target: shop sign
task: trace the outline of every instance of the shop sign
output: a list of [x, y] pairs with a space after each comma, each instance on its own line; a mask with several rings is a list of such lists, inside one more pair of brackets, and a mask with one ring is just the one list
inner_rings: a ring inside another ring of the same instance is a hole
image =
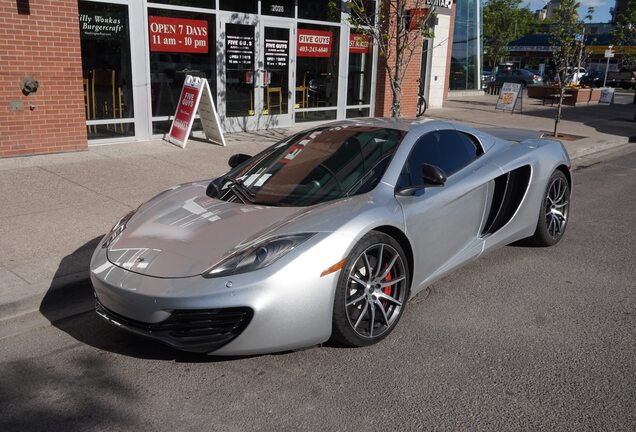
[[349, 53], [356, 53], [365, 54], [369, 52], [370, 44], [370, 37], [366, 35], [360, 34], [351, 33], [349, 40]]
[[332, 49], [331, 47], [332, 43], [333, 33], [328, 31], [297, 29], [297, 57], [330, 57]]
[[79, 16], [81, 39], [87, 39], [110, 38], [119, 38], [122, 34], [124, 30], [124, 24], [122, 18], [120, 17], [109, 15], [93, 13], [80, 13]]
[[182, 90], [170, 130], [166, 138], [169, 141], [183, 148], [185, 147], [197, 112], [198, 112], [206, 138], [218, 144], [225, 146], [225, 142], [217, 112], [212, 97], [208, 81], [206, 79], [187, 75], [183, 85]]
[[609, 87], [605, 87], [600, 89], [601, 94], [600, 92], [599, 104], [612, 104], [614, 99], [614, 90], [616, 89]]
[[288, 65], [289, 44], [288, 40], [265, 39], [265, 48], [264, 52], [265, 62], [265, 68], [268, 70], [286, 70]]
[[436, 7], [445, 8], [449, 9], [452, 8], [452, 0], [426, 0], [425, 3], [428, 6]]
[[149, 16], [150, 51], [155, 52], [190, 53], [208, 53], [208, 21], [154, 16]]
[[512, 112], [515, 110], [519, 97], [521, 90], [521, 84], [517, 83], [511, 83], [505, 82], [502, 86], [499, 97], [496, 104], [496, 109], [500, 109], [504, 111], [508, 111]]
[[226, 64], [229, 69], [252, 69], [254, 64], [254, 40], [253, 36], [243, 36], [226, 34], [225, 42], [226, 44]]

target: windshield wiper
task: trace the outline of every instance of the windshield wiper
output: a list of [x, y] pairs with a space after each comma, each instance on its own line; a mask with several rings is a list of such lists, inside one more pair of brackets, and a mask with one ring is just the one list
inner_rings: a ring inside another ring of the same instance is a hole
[[255, 195], [243, 182], [238, 179], [227, 177], [221, 182], [221, 184], [225, 183], [229, 184], [229, 188], [234, 192], [234, 194], [246, 204], [249, 203], [256, 204]]

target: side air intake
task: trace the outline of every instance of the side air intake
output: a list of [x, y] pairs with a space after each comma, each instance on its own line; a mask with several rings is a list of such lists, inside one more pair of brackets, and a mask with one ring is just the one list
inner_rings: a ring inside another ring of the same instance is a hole
[[495, 179], [495, 187], [490, 209], [486, 223], [482, 232], [482, 235], [492, 234], [500, 229], [508, 223], [519, 207], [528, 187], [530, 179], [531, 169], [529, 165], [525, 165], [500, 176]]

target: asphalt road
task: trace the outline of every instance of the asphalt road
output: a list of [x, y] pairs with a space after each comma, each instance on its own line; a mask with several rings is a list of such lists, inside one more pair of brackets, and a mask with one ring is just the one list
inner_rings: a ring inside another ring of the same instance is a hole
[[457, 271], [411, 301], [397, 330], [381, 344], [359, 350], [327, 346], [296, 352], [237, 359], [222, 359], [184, 354], [109, 327], [92, 313], [0, 340], [0, 431], [148, 430], [265, 431], [454, 430], [460, 431], [581, 430], [636, 431], [636, 199], [636, 152], [576, 171], [570, 224], [564, 240], [554, 248], [505, 247]]

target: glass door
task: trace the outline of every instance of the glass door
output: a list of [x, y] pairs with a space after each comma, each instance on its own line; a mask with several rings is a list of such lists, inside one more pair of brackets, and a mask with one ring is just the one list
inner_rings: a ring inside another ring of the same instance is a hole
[[258, 22], [254, 15], [232, 13], [234, 14], [220, 14], [218, 28], [218, 45], [217, 64], [221, 65], [217, 73], [219, 110], [225, 131], [232, 132], [291, 126], [293, 89], [289, 85], [294, 82], [292, 74], [294, 70], [290, 53], [294, 45], [292, 23], [265, 17]]
[[292, 24], [264, 18], [261, 22], [259, 28], [260, 32], [259, 45], [259, 70], [260, 116], [258, 116], [258, 125], [261, 129], [266, 128], [287, 127], [292, 125], [291, 109], [292, 105], [293, 90], [290, 86], [294, 81], [292, 73], [296, 68], [291, 64], [293, 56], [290, 55], [294, 39], [293, 35], [294, 31]]

